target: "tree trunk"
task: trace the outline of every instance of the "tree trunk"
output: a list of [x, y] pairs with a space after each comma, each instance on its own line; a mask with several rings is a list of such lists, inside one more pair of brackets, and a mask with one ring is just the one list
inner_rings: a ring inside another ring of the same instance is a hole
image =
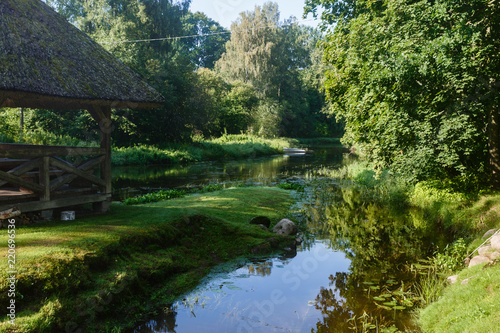
[[499, 133], [500, 125], [500, 117], [498, 111], [498, 106], [494, 104], [491, 108], [490, 119], [488, 132], [488, 146], [490, 158], [491, 178], [491, 187], [496, 190], [500, 189], [500, 137]]

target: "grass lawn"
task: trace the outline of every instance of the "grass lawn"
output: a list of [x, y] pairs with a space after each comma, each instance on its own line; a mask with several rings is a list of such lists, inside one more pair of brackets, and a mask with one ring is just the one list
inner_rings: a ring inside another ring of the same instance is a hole
[[[500, 314], [498, 310], [500, 306], [500, 266], [498, 262], [493, 265], [480, 265], [469, 268], [465, 268], [459, 272], [458, 282], [445, 288], [443, 293], [437, 301], [420, 311], [419, 323], [424, 333], [439, 333], [443, 332], [452, 333], [481, 333], [500, 332]], [[485, 241], [481, 237], [486, 230], [500, 228], [500, 194], [492, 194], [483, 196], [472, 205], [457, 212], [457, 222], [461, 225], [468, 225], [468, 229], [478, 236], [469, 246], [468, 254]], [[461, 281], [470, 278], [468, 284], [462, 285]]]
[[[251, 218], [260, 215], [268, 216], [274, 224], [286, 215], [293, 201], [288, 191], [276, 188], [235, 188], [204, 194], [191, 195], [182, 198], [135, 206], [112, 204], [110, 214], [81, 218], [74, 221], [56, 221], [16, 228], [16, 266], [18, 282], [16, 288], [16, 326], [9, 325], [4, 313], [0, 332], [79, 332], [115, 332], [138, 323], [194, 286], [205, 273], [214, 265], [242, 255], [271, 252], [290, 242], [290, 238], [276, 237], [271, 233], [248, 223]], [[8, 304], [7, 261], [6, 255], [0, 264], [1, 283], [0, 298], [3, 304]], [[0, 249], [7, 255], [8, 234], [5, 228], [0, 233]]]

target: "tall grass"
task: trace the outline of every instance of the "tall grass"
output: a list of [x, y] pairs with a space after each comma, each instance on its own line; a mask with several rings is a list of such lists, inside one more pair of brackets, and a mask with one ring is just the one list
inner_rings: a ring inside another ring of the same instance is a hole
[[117, 165], [172, 164], [210, 160], [216, 160], [250, 158], [282, 153], [284, 147], [290, 146], [294, 141], [290, 139], [266, 139], [247, 134], [241, 134], [239, 135], [223, 135], [222, 137], [213, 139], [204, 139], [200, 137], [193, 137], [193, 143], [188, 145], [168, 144], [161, 147], [141, 145], [123, 148], [114, 148], [112, 156], [112, 164]]

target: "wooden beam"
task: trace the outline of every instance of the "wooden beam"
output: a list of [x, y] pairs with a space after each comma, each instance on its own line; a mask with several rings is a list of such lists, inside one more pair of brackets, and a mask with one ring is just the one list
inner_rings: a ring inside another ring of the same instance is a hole
[[103, 155], [106, 153], [103, 149], [95, 147], [82, 147], [60, 146], [33, 145], [19, 144], [8, 144], [0, 143], [0, 158], [35, 158], [47, 156], [73, 156], [96, 155]]
[[[57, 178], [51, 181], [50, 186], [51, 191], [53, 191], [65, 184], [69, 183], [78, 177], [78, 175], [74, 174], [68, 174], [70, 175], [65, 175]], [[84, 172], [90, 170], [94, 168], [105, 160], [105, 156], [101, 156], [94, 158], [85, 162], [76, 168]]]
[[44, 187], [29, 181], [23, 179], [19, 177], [15, 176], [3, 171], [0, 171], [0, 179], [5, 181], [13, 185], [20, 186], [37, 193], [41, 193], [44, 191]]
[[25, 212], [38, 211], [49, 210], [64, 207], [73, 206], [90, 203], [102, 202], [111, 200], [111, 195], [105, 194], [92, 194], [86, 195], [73, 196], [61, 198], [53, 199], [49, 201], [34, 201], [0, 204], [0, 211], [2, 211], [15, 207], [23, 213]]
[[[39, 167], [40, 159], [33, 159], [35, 160], [28, 161], [28, 162], [16, 167], [13, 169], [7, 172], [8, 173], [15, 176], [20, 176], [25, 173], [34, 169], [35, 168]], [[0, 181], [0, 186], [2, 186], [6, 184], [8, 182], [4, 181]]]
[[23, 107], [37, 109], [46, 108], [44, 109], [63, 110], [82, 110], [94, 107], [106, 107], [120, 109], [149, 109], [161, 106], [164, 102], [144, 101], [128, 101], [97, 99], [92, 100], [81, 98], [51, 96], [43, 94], [15, 91], [0, 90], [0, 107], [12, 107], [10, 108]]
[[64, 161], [57, 158], [50, 158], [50, 164], [67, 172], [70, 173], [74, 174], [91, 182], [100, 186], [106, 186], [106, 183], [101, 179], [93, 175], [71, 165]]
[[101, 179], [105, 181], [105, 185], [104, 189], [106, 194], [111, 194], [112, 190], [112, 186], [111, 179], [112, 176], [111, 171], [111, 134], [113, 129], [111, 121], [111, 107], [101, 108], [100, 111], [95, 111], [103, 117], [100, 121], [99, 125], [100, 127], [100, 147], [105, 150], [105, 159], [101, 166]]

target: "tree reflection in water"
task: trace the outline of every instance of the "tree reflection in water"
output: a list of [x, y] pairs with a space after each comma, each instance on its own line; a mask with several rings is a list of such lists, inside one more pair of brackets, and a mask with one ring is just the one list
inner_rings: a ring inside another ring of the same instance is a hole
[[405, 209], [389, 207], [378, 202], [361, 187], [353, 184], [328, 183], [324, 180], [317, 183], [309, 192], [302, 209], [310, 228], [318, 237], [329, 238], [334, 249], [343, 251], [351, 261], [349, 273], [340, 273], [330, 276], [330, 287], [322, 289], [316, 299], [316, 308], [322, 312], [322, 321], [317, 323], [316, 332], [375, 332], [382, 327], [394, 326], [403, 331], [411, 331], [415, 329], [412, 323], [410, 311], [416, 303], [412, 287], [417, 277], [407, 269], [411, 264], [428, 257], [435, 251], [438, 244], [444, 244], [449, 239], [435, 230], [434, 226], [424, 219], [424, 215]]

